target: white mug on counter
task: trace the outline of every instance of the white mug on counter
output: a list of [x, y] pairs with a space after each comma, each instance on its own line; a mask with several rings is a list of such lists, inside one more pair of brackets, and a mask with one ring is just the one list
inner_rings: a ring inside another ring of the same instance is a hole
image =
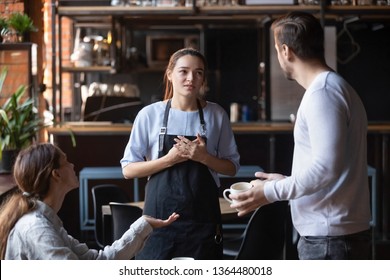
[[232, 185], [231, 185], [229, 189], [226, 189], [223, 191], [223, 195], [226, 200], [231, 203], [235, 202], [235, 201], [229, 198], [228, 194], [231, 193], [231, 194], [240, 193], [248, 190], [253, 187], [252, 186], [249, 182], [238, 182]]

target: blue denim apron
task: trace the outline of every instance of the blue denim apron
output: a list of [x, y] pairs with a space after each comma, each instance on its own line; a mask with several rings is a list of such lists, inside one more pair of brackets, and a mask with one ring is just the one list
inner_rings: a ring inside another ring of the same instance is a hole
[[[143, 249], [136, 255], [136, 259], [169, 259], [179, 256], [192, 257], [196, 259], [222, 259], [222, 241], [221, 214], [219, 205], [217, 185], [207, 166], [191, 160], [187, 160], [155, 174], [150, 177], [146, 186], [144, 214], [158, 218], [165, 219], [174, 212], [180, 214], [180, 218], [169, 226], [159, 229], [155, 229], [147, 241]], [[159, 145], [159, 157], [166, 155], [175, 143], [174, 139], [178, 135], [166, 135], [167, 124], [171, 101], [169, 100], [166, 107], [164, 119], [160, 134]], [[204, 129], [203, 109], [198, 101], [198, 107], [201, 125]], [[193, 141], [197, 136], [184, 136]]]

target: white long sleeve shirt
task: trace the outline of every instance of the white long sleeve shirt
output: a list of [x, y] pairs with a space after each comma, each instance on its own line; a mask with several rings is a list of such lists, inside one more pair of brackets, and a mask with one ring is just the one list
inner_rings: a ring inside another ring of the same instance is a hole
[[335, 72], [324, 72], [319, 74], [306, 91], [299, 107], [294, 130], [294, 139], [295, 143], [291, 176], [279, 181], [270, 181], [265, 184], [265, 194], [268, 201], [290, 200], [293, 224], [301, 236], [335, 236], [349, 234], [368, 229], [370, 217], [368, 179], [367, 170], [367, 118], [362, 102], [352, 87]]
[[132, 224], [131, 226], [122, 237], [122, 238], [114, 242], [111, 246], [107, 246], [102, 250], [89, 249], [86, 244], [80, 242], [68, 234], [64, 228], [60, 219], [52, 209], [42, 201], [37, 201], [37, 208], [31, 212], [22, 216], [11, 231], [8, 238], [5, 259], [14, 260], [73, 260], [114, 259], [131, 259], [143, 246], [146, 239], [152, 231], [150, 224], [142, 217]]

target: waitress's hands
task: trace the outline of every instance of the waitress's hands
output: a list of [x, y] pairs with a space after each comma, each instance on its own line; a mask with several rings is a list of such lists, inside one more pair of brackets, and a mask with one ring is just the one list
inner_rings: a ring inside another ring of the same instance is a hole
[[168, 152], [168, 154], [166, 155], [169, 159], [169, 161], [171, 164], [172, 165], [188, 160], [188, 159], [182, 156], [182, 153], [177, 147], [173, 146]]
[[207, 155], [207, 151], [206, 144], [203, 138], [198, 134], [196, 139], [192, 141], [183, 136], [179, 136], [173, 140], [177, 143], [173, 146], [178, 149], [180, 156], [184, 158], [194, 160], [192, 161], [202, 162], [203, 160]]
[[143, 216], [146, 221], [155, 229], [155, 228], [159, 228], [164, 227], [169, 225], [175, 221], [179, 218], [179, 214], [175, 213], [173, 213], [165, 220], [157, 219], [150, 216], [144, 215]]

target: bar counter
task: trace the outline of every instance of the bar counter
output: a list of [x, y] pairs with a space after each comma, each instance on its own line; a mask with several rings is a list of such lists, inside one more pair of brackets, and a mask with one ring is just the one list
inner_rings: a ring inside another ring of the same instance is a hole
[[[129, 134], [131, 130], [132, 126], [131, 124], [121, 124], [106, 122], [68, 122], [63, 124], [50, 127], [48, 129], [49, 134], [58, 135], [69, 135], [71, 130], [75, 135], [94, 135], [98, 134], [105, 135], [116, 135]], [[250, 122], [245, 123], [232, 123], [232, 126], [234, 133], [288, 133], [292, 131], [293, 127], [292, 123], [270, 123]], [[390, 123], [389, 125], [389, 131], [390, 129]]]
[[[70, 131], [75, 135], [121, 135], [130, 133], [132, 126], [131, 124], [119, 124], [107, 122], [69, 122], [47, 128], [50, 135], [69, 135]], [[257, 134], [280, 133], [290, 133], [293, 129], [293, 124], [286, 122], [247, 122], [243, 123], [232, 123], [232, 128], [235, 134]], [[369, 123], [368, 128], [368, 133], [373, 133], [390, 134], [390, 122], [378, 123]]]
[[[268, 162], [267, 169], [275, 171], [276, 163], [276, 146], [275, 142], [278, 135], [292, 135], [293, 128], [293, 124], [288, 122], [241, 122], [237, 123], [232, 123], [232, 129], [237, 138], [241, 135], [266, 135], [268, 138]], [[48, 128], [48, 133], [53, 137], [72, 135], [76, 136], [123, 136], [127, 137], [130, 135], [132, 124], [118, 124], [107, 122], [69, 122], [63, 124]], [[390, 122], [376, 122], [368, 124], [368, 133], [369, 137], [374, 138], [373, 142], [375, 147], [369, 144], [375, 159], [375, 163], [370, 164], [382, 169], [384, 175], [389, 172], [389, 161], [388, 157], [389, 147]], [[255, 161], [249, 164], [257, 164]]]

